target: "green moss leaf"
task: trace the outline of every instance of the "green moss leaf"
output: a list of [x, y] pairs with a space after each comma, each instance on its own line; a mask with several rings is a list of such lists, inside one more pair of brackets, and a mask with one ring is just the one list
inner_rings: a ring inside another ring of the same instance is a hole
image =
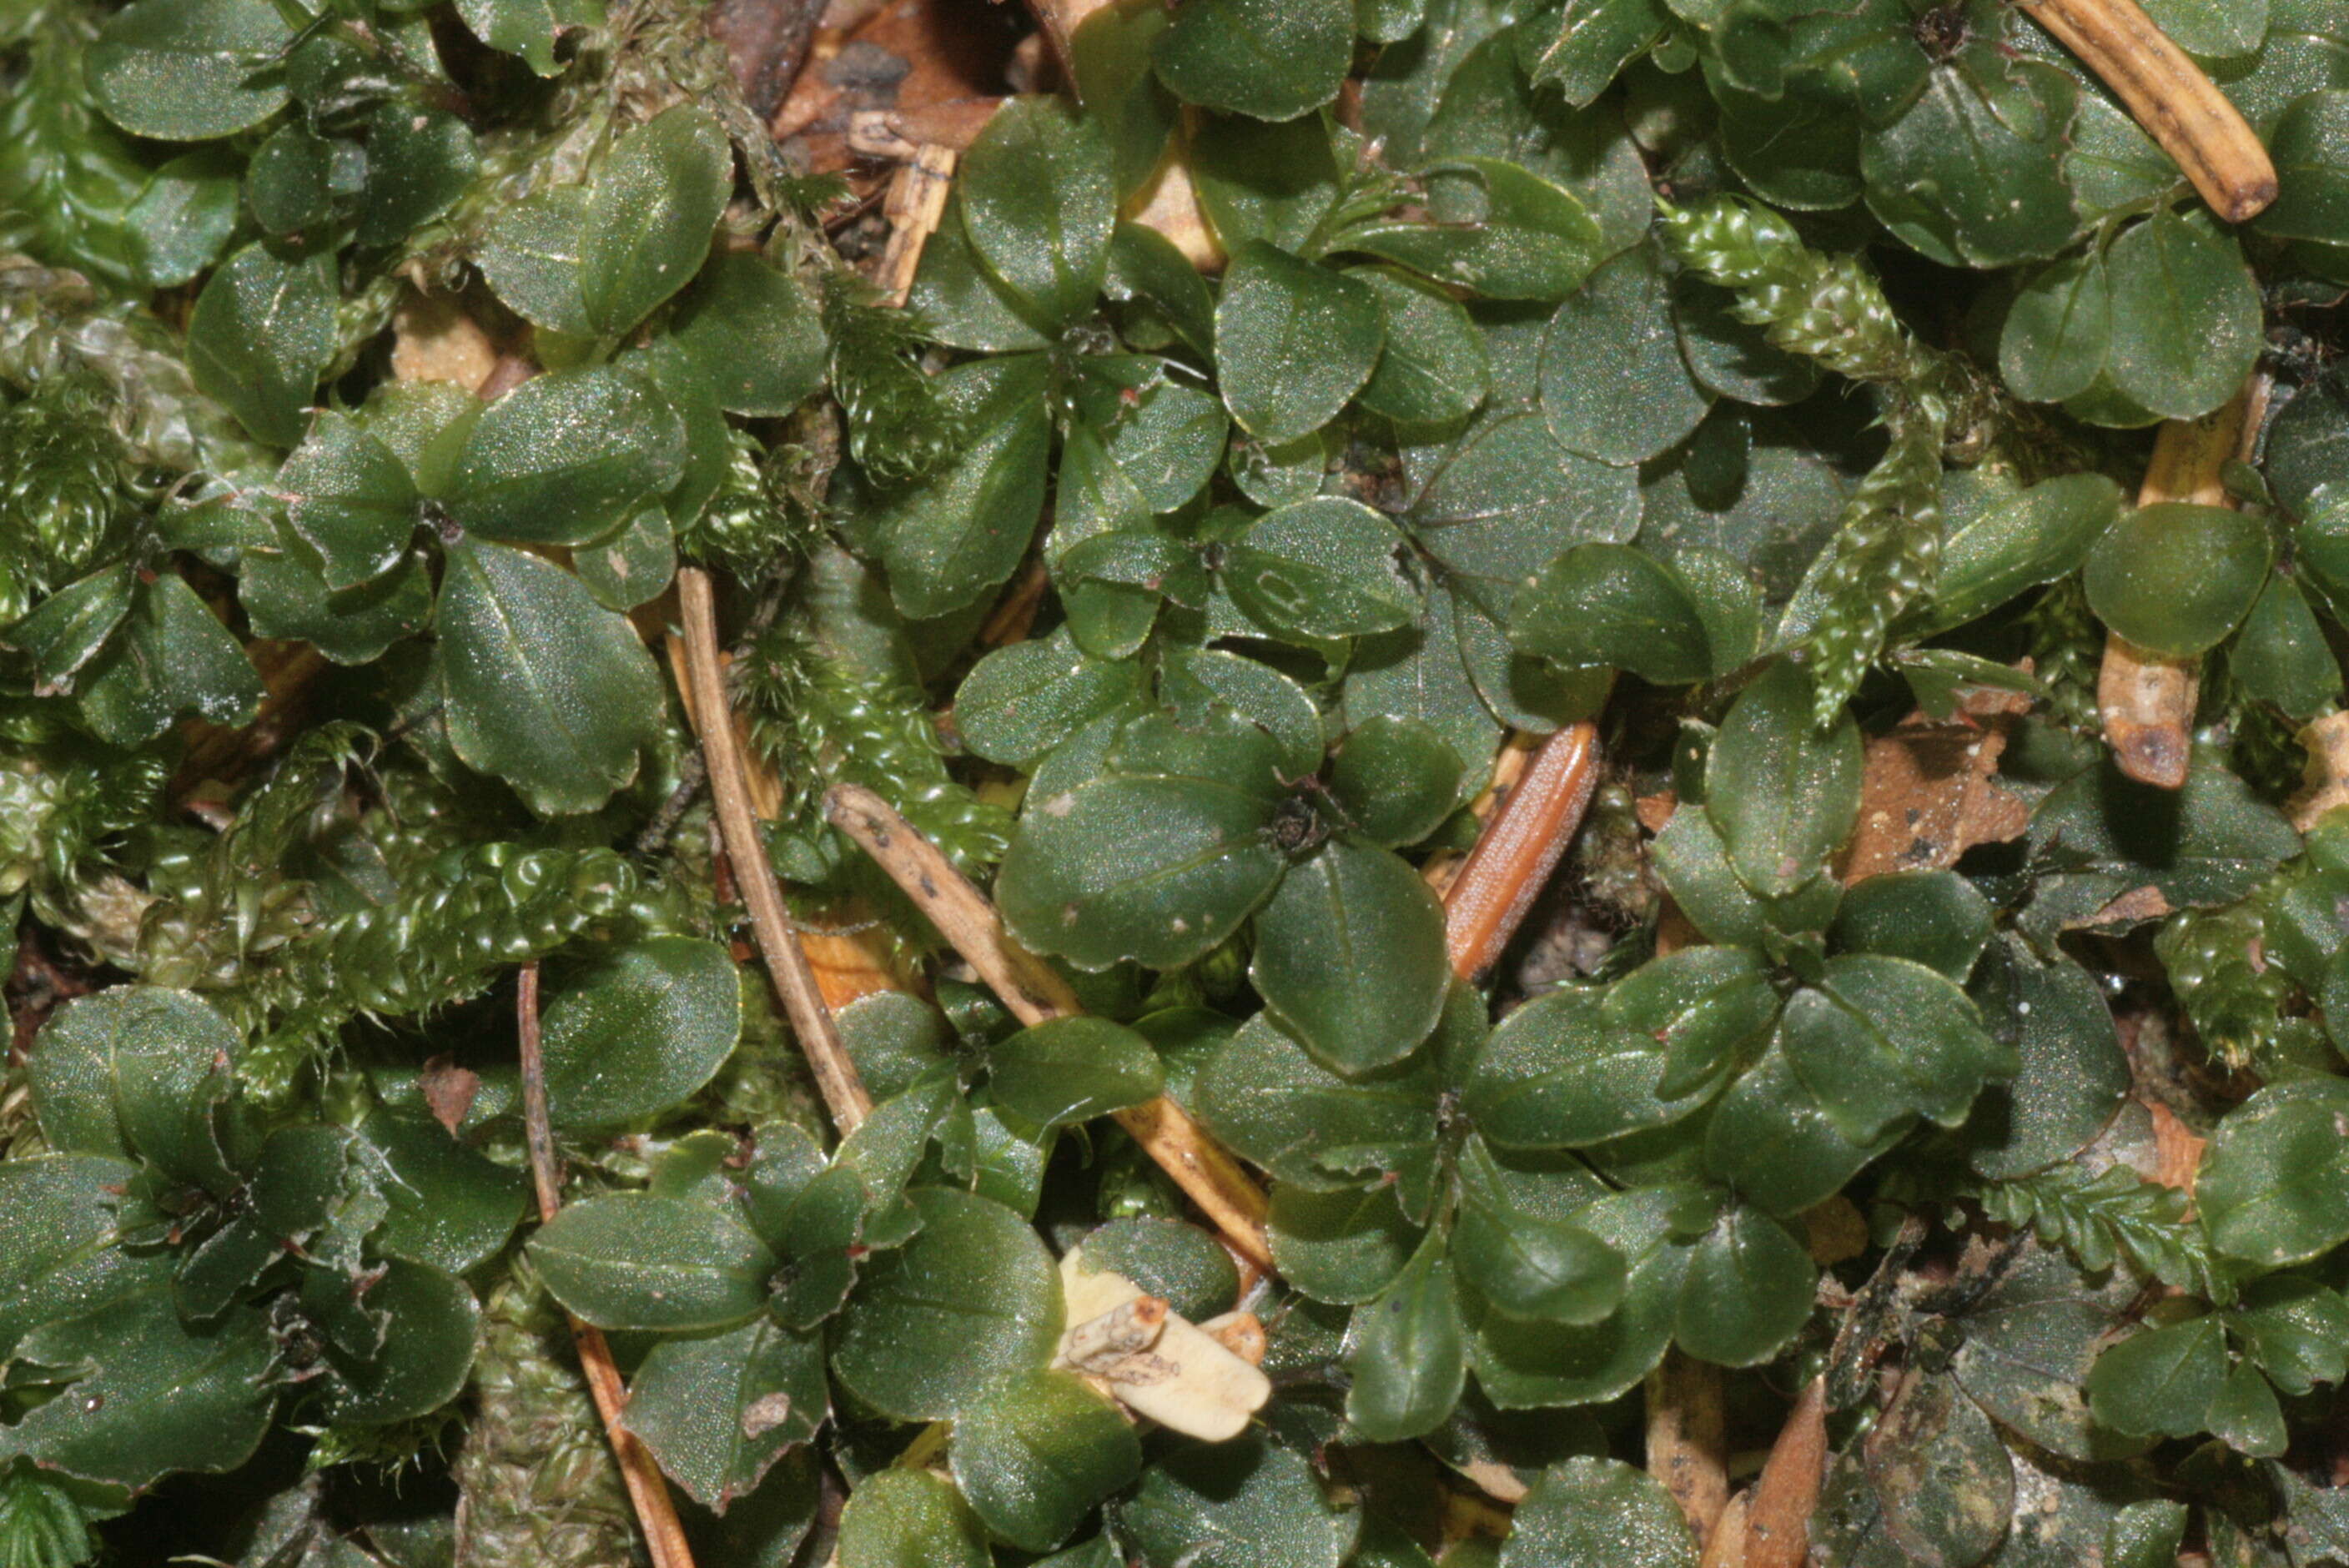
[[1163, 1079], [1156, 1056], [1145, 1040], [1123, 1026], [1105, 1019], [1080, 1016], [1051, 1020], [1023, 1029], [988, 1049], [989, 1088], [998, 1103], [1027, 1120], [1046, 1126], [1078, 1122], [1147, 1102], [1162, 1092]]
[[585, 969], [564, 975], [544, 1011], [544, 1052], [549, 1108], [556, 1126], [581, 1129], [615, 1127], [672, 1107], [710, 1080], [733, 1050], [741, 1027], [740, 988], [731, 958], [722, 946], [695, 938], [665, 935], [605, 950]]
[[1070, 1372], [1045, 1370], [1013, 1383], [957, 1418], [950, 1455], [953, 1477], [974, 1512], [994, 1535], [1027, 1552], [1047, 1551], [1065, 1543], [1093, 1509], [1133, 1480], [1142, 1469], [1142, 1447], [1133, 1427], [1112, 1402]]
[[1249, 975], [1268, 1006], [1310, 1051], [1343, 1074], [1362, 1073], [1402, 1059], [1426, 1039], [1443, 1009], [1451, 977], [1445, 956], [1441, 907], [1413, 869], [1383, 849], [1334, 839], [1292, 867], [1255, 922], [1256, 951]]
[[1091, 310], [1102, 284], [1115, 216], [1116, 191], [1111, 146], [1092, 119], [1080, 118], [1062, 99], [1050, 97], [1017, 97], [994, 116], [965, 158], [957, 182], [964, 230], [981, 263], [1012, 294], [1039, 329], [1055, 333]]
[[197, 387], [229, 409], [255, 438], [277, 447], [292, 447], [302, 438], [305, 409], [334, 352], [336, 285], [329, 254], [294, 260], [254, 243], [239, 251], [206, 282], [189, 323], [188, 362]]
[[139, 136], [181, 141], [219, 139], [260, 124], [286, 101], [287, 90], [274, 59], [291, 40], [281, 15], [264, 0], [145, 0], [115, 14], [88, 51], [87, 70], [98, 103], [117, 124]]
[[1513, 645], [1570, 668], [1621, 667], [1660, 685], [1684, 684], [1713, 675], [1715, 662], [1704, 616], [1691, 585], [1675, 567], [1630, 545], [1594, 542], [1567, 550], [1517, 595], [1509, 627]]
[[2349, 1093], [2327, 1078], [2265, 1088], [2223, 1120], [2208, 1151], [2197, 1183], [2196, 1199], [2214, 1244], [2228, 1255], [2274, 1266], [2314, 1257], [2349, 1239], [2349, 1147], [2340, 1138], [2336, 1122], [2349, 1111]]
[[2105, 1349], [2087, 1377], [2086, 1390], [2095, 1418], [2119, 1431], [2133, 1435], [2192, 1436], [2205, 1429], [2207, 1415], [2220, 1393], [2227, 1372], [2221, 1320], [2214, 1314], [2142, 1331]]
[[2258, 287], [2233, 239], [2208, 220], [2162, 211], [2115, 239], [2106, 253], [2113, 323], [2108, 368], [2116, 391], [2157, 415], [2176, 418], [2196, 418], [2219, 407], [2233, 395], [2259, 352], [2261, 337]]
[[905, 1246], [874, 1259], [843, 1315], [833, 1356], [833, 1372], [860, 1398], [899, 1419], [929, 1419], [961, 1414], [1046, 1364], [1063, 1325], [1060, 1282], [1049, 1254], [1020, 1216], [988, 1200], [946, 1189], [925, 1188], [909, 1194], [923, 1227]]
[[778, 1260], [741, 1221], [725, 1210], [702, 1202], [642, 1193], [614, 1193], [567, 1206], [530, 1241], [529, 1256], [551, 1292], [571, 1311], [599, 1326], [619, 1329], [694, 1330], [727, 1326], [749, 1318], [763, 1307]]
[[701, 1336], [666, 1338], [653, 1347], [631, 1379], [624, 1422], [652, 1451], [666, 1475], [701, 1505], [722, 1514], [755, 1491], [771, 1468], [792, 1447], [811, 1439], [829, 1411], [821, 1338], [761, 1318], [730, 1330]]
[[539, 558], [506, 547], [467, 541], [450, 549], [438, 611], [438, 661], [450, 743], [469, 765], [509, 780], [539, 811], [564, 814], [595, 810], [636, 775], [639, 750], [656, 738], [662, 710], [661, 685], [649, 655], [626, 619], [597, 605], [574, 577]]
[[1723, 723], [1707, 767], [1712, 776], [1738, 781], [1735, 788], [1709, 795], [1706, 813], [1720, 834], [1729, 862], [1742, 881], [1757, 893], [1783, 897], [1814, 877], [1847, 836], [1858, 812], [1861, 748], [1857, 727], [1846, 715], [1821, 734], [1813, 729], [1811, 685], [1797, 667], [1782, 660], [1742, 695]]
[[1618, 465], [1641, 462], [1657, 456], [1685, 438], [1707, 411], [1712, 398], [1692, 379], [1681, 353], [1668, 282], [1654, 247], [1642, 244], [1604, 263], [1559, 307], [1546, 334], [1541, 373], [1541, 408], [1553, 436], [1567, 449]]
[[1674, 1333], [1680, 1347], [1700, 1359], [1733, 1367], [1754, 1366], [1777, 1354], [1810, 1317], [1817, 1273], [1802, 1243], [1779, 1221], [1753, 1206], [1741, 1204], [1729, 1209], [1693, 1249], [1679, 1294]]
[[727, 136], [709, 111], [686, 103], [674, 107], [620, 138], [594, 182], [585, 214], [579, 277], [585, 318], [592, 330], [608, 339], [623, 335], [653, 308], [693, 280], [709, 251], [712, 232], [731, 188], [732, 157]]
[[953, 1486], [937, 1476], [912, 1470], [889, 1469], [875, 1472], [855, 1490], [841, 1516], [838, 1553], [842, 1568], [987, 1568], [992, 1561], [976, 1516]]
[[1606, 1459], [1571, 1459], [1546, 1470], [1522, 1501], [1512, 1531], [1500, 1553], [1500, 1568], [1688, 1568], [1696, 1562], [1696, 1547], [1680, 1511], [1659, 1481], [1627, 1464]]
[[1329, 423], [1370, 378], [1380, 356], [1386, 329], [1380, 297], [1368, 284], [1306, 261], [1259, 240], [1241, 245], [1228, 269], [1216, 312], [1216, 355], [1225, 403], [1238, 424], [1273, 445], [1299, 438]]
[[533, 543], [584, 544], [612, 532], [643, 502], [669, 489], [682, 474], [686, 453], [685, 429], [673, 407], [646, 378], [617, 367], [552, 372], [533, 378], [490, 405], [471, 425], [455, 468], [447, 510], [460, 526], [492, 538]]
[[1372, 1441], [1402, 1441], [1433, 1431], [1452, 1411], [1463, 1391], [1466, 1369], [1464, 1330], [1442, 1236], [1433, 1233], [1381, 1296], [1357, 1309], [1351, 1332], [1353, 1380], [1345, 1402], [1348, 1421], [1358, 1433]]
[[1348, 1558], [1360, 1525], [1360, 1514], [1331, 1507], [1304, 1457], [1254, 1430], [1226, 1443], [1189, 1445], [1148, 1468], [1137, 1493], [1116, 1512], [1120, 1530], [1148, 1568], [1247, 1568], [1277, 1562], [1286, 1568], [1336, 1568]]
[[1204, 0], [1177, 17], [1152, 45], [1152, 57], [1160, 79], [1182, 99], [1203, 108], [1243, 114], [1263, 120], [1288, 121], [1334, 98], [1351, 62], [1354, 15], [1348, 0]]
[[801, 283], [749, 254], [730, 253], [714, 258], [679, 306], [673, 324], [674, 341], [723, 409], [746, 416], [776, 418], [789, 414], [823, 383], [828, 346], [816, 304]]

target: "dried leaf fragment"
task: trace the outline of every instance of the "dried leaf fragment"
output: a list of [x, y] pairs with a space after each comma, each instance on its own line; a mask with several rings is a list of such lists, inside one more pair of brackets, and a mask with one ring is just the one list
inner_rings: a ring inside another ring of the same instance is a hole
[[[1066, 1253], [1061, 1264], [1067, 1324], [1052, 1365], [1078, 1371], [1134, 1412], [1191, 1436], [1216, 1442], [1237, 1436], [1270, 1396], [1270, 1383], [1257, 1367], [1234, 1351], [1220, 1334], [1231, 1334], [1240, 1317], [1253, 1323], [1253, 1315], [1236, 1314], [1216, 1320], [1218, 1334], [1189, 1321], [1122, 1274], [1086, 1267], [1080, 1249]], [[1261, 1344], [1261, 1325], [1252, 1337]]]

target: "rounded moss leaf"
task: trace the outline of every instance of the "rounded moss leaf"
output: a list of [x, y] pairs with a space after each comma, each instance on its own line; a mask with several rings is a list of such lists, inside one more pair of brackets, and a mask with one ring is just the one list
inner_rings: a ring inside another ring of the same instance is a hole
[[678, 347], [726, 411], [750, 417], [787, 416], [823, 383], [828, 346], [818, 307], [803, 284], [751, 255], [730, 252], [712, 259], [673, 317], [673, 335]]
[[958, 1416], [1049, 1362], [1063, 1323], [1060, 1278], [1040, 1241], [1019, 1214], [987, 1199], [944, 1188], [922, 1188], [908, 1195], [923, 1224], [906, 1245], [870, 1259], [863, 1280], [841, 1315], [833, 1362], [833, 1373], [858, 1397], [895, 1419], [925, 1420]]
[[1546, 334], [1541, 363], [1540, 404], [1551, 434], [1568, 449], [1617, 465], [1643, 462], [1682, 440], [1706, 414], [1713, 399], [1692, 378], [1680, 350], [1669, 285], [1654, 247], [1642, 244], [1602, 264], [1559, 307]]
[[[421, 1418], [460, 1394], [471, 1372], [480, 1334], [481, 1308], [464, 1282], [427, 1264], [392, 1259], [367, 1291], [363, 1303], [348, 1295], [350, 1323], [346, 1334], [337, 1334], [331, 1318], [321, 1326], [329, 1343], [326, 1412], [335, 1422], [388, 1423]], [[368, 1343], [377, 1332], [382, 1338], [370, 1355], [353, 1357], [332, 1347], [337, 1343]]]
[[1540, 1476], [1519, 1504], [1512, 1531], [1501, 1552], [1498, 1568], [1695, 1568], [1697, 1549], [1679, 1509], [1659, 1480], [1624, 1463], [1609, 1459], [1575, 1458], [1552, 1467]]
[[989, 1568], [991, 1558], [977, 1517], [954, 1486], [934, 1473], [904, 1469], [885, 1469], [871, 1474], [854, 1491], [841, 1513], [837, 1554], [840, 1568]]
[[88, 49], [86, 67], [92, 93], [109, 119], [133, 134], [164, 140], [187, 141], [225, 137], [258, 125], [283, 106], [289, 96], [282, 71], [266, 68], [291, 43], [283, 14], [264, 0], [142, 0], [114, 14]]
[[1679, 1295], [1674, 1333], [1680, 1347], [1699, 1359], [1730, 1367], [1754, 1366], [1771, 1357], [1796, 1334], [1810, 1316], [1817, 1272], [1803, 1244], [1783, 1223], [1757, 1208], [1741, 1204], [1727, 1211], [1692, 1251]]
[[2234, 238], [2205, 214], [2189, 218], [2165, 209], [2115, 240], [2106, 253], [2113, 322], [2107, 371], [2118, 394], [2165, 418], [2193, 418], [2219, 407], [2233, 395], [2259, 355], [2263, 339], [2259, 286]]
[[1287, 1182], [1320, 1189], [1358, 1185], [1366, 1164], [1401, 1150], [1433, 1143], [1435, 1104], [1444, 1088], [1433, 1064], [1423, 1055], [1359, 1080], [1348, 1080], [1322, 1066], [1268, 1016], [1261, 1014], [1243, 1026], [1200, 1070], [1193, 1086], [1193, 1101], [1198, 1115], [1234, 1150]]
[[1152, 59], [1159, 78], [1181, 98], [1202, 108], [1234, 112], [1262, 120], [1288, 121], [1319, 108], [1335, 98], [1352, 62], [1354, 8], [1347, 0], [1202, 0], [1182, 10], [1152, 45]]
[[2340, 1122], [2349, 1112], [2349, 1090], [2333, 1078], [2317, 1078], [2269, 1087], [2223, 1119], [2210, 1144], [2196, 1185], [2196, 1201], [2216, 1247], [2227, 1255], [2273, 1267], [2318, 1256], [2349, 1239], [2349, 1141], [2340, 1137]]
[[1709, 794], [1706, 810], [1738, 878], [1755, 893], [1773, 898], [1791, 893], [1813, 878], [1849, 834], [1859, 810], [1862, 746], [1857, 727], [1846, 711], [1822, 731], [1814, 727], [1812, 684], [1796, 665], [1782, 660], [1741, 695], [1724, 720], [1710, 754], [1707, 776], [1737, 783]]
[[2140, 647], [2172, 659], [2205, 653], [2224, 639], [2250, 613], [2266, 583], [2274, 552], [2266, 522], [2230, 508], [2165, 501], [2133, 511], [2106, 531], [2089, 553], [2083, 579], [2091, 608], [2113, 631]]
[[1372, 1441], [1401, 1441], [1430, 1433], [1449, 1417], [1463, 1393], [1466, 1370], [1465, 1332], [1442, 1234], [1432, 1233], [1403, 1270], [1376, 1300], [1362, 1305], [1354, 1315], [1349, 1366], [1353, 1377], [1345, 1405], [1348, 1421], [1357, 1433]]
[[1014, 98], [991, 118], [966, 155], [957, 183], [963, 229], [980, 263], [1026, 307], [1023, 313], [1039, 327], [1056, 334], [1093, 308], [1104, 278], [1117, 202], [1111, 150], [1096, 121], [1058, 97], [1026, 96]]
[[1342, 1073], [1358, 1075], [1402, 1059], [1425, 1039], [1442, 1013], [1450, 980], [1441, 905], [1413, 869], [1384, 849], [1339, 838], [1292, 866], [1257, 918], [1250, 978], [1270, 1008], [1313, 1055]]
[[1148, 1294], [1167, 1298], [1174, 1312], [1195, 1321], [1206, 1321], [1233, 1308], [1240, 1284], [1232, 1254], [1206, 1230], [1180, 1219], [1137, 1215], [1111, 1221], [1086, 1234], [1081, 1243], [1084, 1262], [1092, 1268], [1110, 1270], [1135, 1282]]
[[764, 1306], [779, 1260], [735, 1214], [705, 1202], [624, 1191], [567, 1206], [532, 1239], [527, 1248], [531, 1261], [558, 1302], [589, 1323], [611, 1329], [692, 1330], [728, 1326], [751, 1317]]
[[496, 539], [534, 543], [582, 545], [611, 532], [641, 503], [667, 490], [685, 472], [686, 427], [667, 399], [647, 379], [616, 367], [602, 366], [537, 376], [488, 406], [471, 426], [445, 500], [450, 518], [463, 529]]
[[549, 1109], [556, 1126], [577, 1129], [615, 1127], [675, 1106], [710, 1080], [733, 1049], [741, 1028], [740, 983], [730, 954], [715, 943], [688, 937], [662, 935], [601, 951], [590, 967], [568, 976], [546, 1008], [543, 1026]]
[[1715, 663], [1704, 615], [1692, 587], [1673, 566], [1630, 545], [1590, 542], [1560, 553], [1516, 598], [1510, 625], [1511, 641], [1519, 648], [1571, 668], [1605, 665], [1623, 668], [1660, 685], [1686, 684], [1713, 675]]
[[1384, 342], [1385, 316], [1378, 294], [1366, 284], [1258, 240], [1241, 246], [1226, 273], [1215, 315], [1216, 357], [1225, 402], [1238, 424], [1267, 444], [1277, 446], [1313, 433], [1332, 419], [1371, 377]]
[[1435, 423], [1460, 418], [1475, 411], [1485, 401], [1491, 375], [1485, 340], [1463, 305], [1437, 285], [1390, 266], [1350, 268], [1347, 275], [1370, 286], [1380, 297], [1386, 318], [1385, 345], [1371, 377], [1359, 395], [1362, 407], [1400, 423]]
[[1106, 778], [1031, 805], [999, 874], [995, 893], [1012, 932], [1025, 944], [1095, 970], [1129, 958], [1154, 968], [1177, 968], [1216, 947], [1270, 893], [1282, 876], [1283, 860], [1263, 837], [1270, 811], [1260, 795], [1206, 779], [1147, 776]]
[[1658, 1096], [1667, 1049], [1652, 1034], [1613, 1017], [1593, 988], [1560, 988], [1519, 1008], [1501, 1023], [1485, 1049], [1478, 1054], [1461, 1089], [1462, 1106], [1484, 1136], [1504, 1148], [1582, 1148], [1638, 1130], [1666, 1125], [1700, 1109], [1702, 1094], [1667, 1102]]
[[1142, 1448], [1133, 1427], [1112, 1402], [1071, 1372], [1041, 1370], [1014, 1382], [957, 1418], [950, 1455], [953, 1477], [971, 1508], [992, 1534], [1026, 1552], [1049, 1551], [1064, 1543], [1097, 1506], [1132, 1481], [1142, 1469]]
[[708, 253], [714, 229], [732, 186], [733, 158], [727, 134], [709, 110], [686, 102], [674, 106], [619, 138], [593, 183], [582, 229], [579, 277], [586, 319], [593, 332], [609, 340], [626, 334], [655, 306], [691, 282]]
[[627, 619], [597, 604], [575, 577], [537, 556], [498, 545], [467, 541], [450, 548], [437, 614], [439, 664], [450, 744], [466, 764], [508, 780], [535, 810], [553, 816], [595, 810], [636, 776], [639, 749], [657, 740], [663, 714], [662, 683], [649, 655]]
[[237, 252], [206, 281], [188, 324], [187, 361], [197, 388], [222, 404], [255, 438], [278, 447], [294, 447], [304, 435], [305, 409], [335, 352], [337, 290], [330, 255], [288, 260], [256, 242]]
[[1331, 1506], [1306, 1458], [1256, 1429], [1226, 1442], [1194, 1445], [1175, 1450], [1144, 1472], [1138, 1492], [1116, 1511], [1121, 1532], [1148, 1568], [1337, 1568], [1347, 1560], [1360, 1527], [1361, 1513]]
[[1145, 1040], [1130, 1029], [1103, 1018], [1077, 1016], [1048, 1020], [1018, 1032], [988, 1050], [989, 1092], [997, 1104], [1028, 1120], [1046, 1127], [1082, 1121], [1147, 1102], [1162, 1092], [1163, 1079], [1156, 1056]]
[[1387, 1288], [1412, 1258], [1422, 1232], [1403, 1215], [1392, 1184], [1381, 1182], [1366, 1188], [1346, 1187], [1322, 1192], [1286, 1180], [1273, 1189], [1267, 1224], [1275, 1263], [1283, 1279], [1313, 1300], [1345, 1305], [1367, 1303]]
[[703, 1506], [721, 1512], [755, 1491], [769, 1470], [792, 1448], [811, 1439], [829, 1411], [821, 1336], [790, 1329], [763, 1315], [733, 1330], [708, 1336], [667, 1337], [653, 1346], [630, 1381], [625, 1418], [626, 1427], [651, 1449], [665, 1473]]

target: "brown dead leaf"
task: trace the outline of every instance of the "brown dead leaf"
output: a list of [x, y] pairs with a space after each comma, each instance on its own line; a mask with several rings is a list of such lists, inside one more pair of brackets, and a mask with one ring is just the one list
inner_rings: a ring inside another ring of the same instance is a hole
[[1798, 1217], [1804, 1227], [1806, 1244], [1813, 1261], [1823, 1266], [1832, 1266], [1865, 1253], [1869, 1247], [1869, 1231], [1865, 1216], [1849, 1199], [1838, 1193], [1803, 1212]]
[[792, 158], [812, 172], [847, 171], [859, 195], [872, 195], [886, 179], [890, 170], [867, 164], [850, 137], [853, 117], [879, 112], [905, 141], [966, 147], [1009, 88], [1016, 14], [1005, 8], [938, 0], [896, 0], [878, 6], [834, 4], [826, 13], [809, 45], [806, 67], [770, 123], [771, 130]]
[[2147, 885], [2119, 895], [2084, 920], [2066, 922], [2064, 929], [2103, 929], [2107, 927], [2132, 925], [2164, 918], [2173, 912], [2173, 907], [2158, 887]]
[[2307, 752], [2302, 788], [2286, 805], [2295, 829], [2306, 834], [2327, 811], [2349, 801], [2349, 713], [2338, 713], [2316, 719], [2300, 732], [2299, 738]]
[[393, 377], [400, 382], [445, 382], [473, 391], [484, 385], [499, 364], [499, 349], [490, 335], [452, 296], [409, 294], [394, 313]]
[[2192, 1194], [2207, 1140], [2191, 1130], [2168, 1107], [2151, 1099], [2145, 1101], [2151, 1119], [2157, 1152], [2156, 1180], [2164, 1185]]
[[1652, 835], [1661, 834], [1677, 810], [1678, 801], [1675, 790], [1667, 789], [1653, 795], [1635, 798], [1633, 804], [1635, 816], [1640, 826]]
[[451, 1057], [442, 1054], [428, 1060], [421, 1068], [419, 1086], [424, 1101], [433, 1116], [453, 1137], [466, 1118], [482, 1083], [478, 1074], [457, 1065]]
[[1860, 820], [1837, 868], [1846, 884], [1897, 871], [1950, 868], [1970, 847], [2019, 838], [2028, 826], [2029, 807], [1993, 781], [1998, 760], [2007, 743], [2012, 717], [2028, 707], [2028, 699], [2012, 693], [1978, 693], [1949, 721], [1936, 721], [1913, 714], [1892, 731], [1869, 741], [1865, 750]]

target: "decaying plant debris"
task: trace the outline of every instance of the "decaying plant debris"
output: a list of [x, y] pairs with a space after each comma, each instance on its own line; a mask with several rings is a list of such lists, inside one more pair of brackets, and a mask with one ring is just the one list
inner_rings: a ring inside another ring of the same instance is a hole
[[2349, 24], [2316, 0], [23, 0], [0, 17], [0, 862], [12, 1036], [0, 1084], [0, 1565], [1289, 1568], [2302, 1568], [2349, 1561], [2349, 734], [2340, 660], [2349, 584]]

